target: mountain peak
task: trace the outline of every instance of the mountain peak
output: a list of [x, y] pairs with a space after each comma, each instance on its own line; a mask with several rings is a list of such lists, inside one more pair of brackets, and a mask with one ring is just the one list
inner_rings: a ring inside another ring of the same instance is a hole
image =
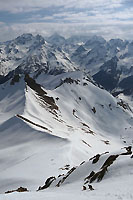
[[125, 49], [125, 47], [128, 43], [128, 41], [125, 41], [121, 39], [117, 38], [118, 39], [113, 39], [109, 40], [108, 44], [112, 47], [117, 47], [121, 48], [124, 47]]
[[83, 45], [81, 45], [76, 49], [75, 53], [82, 53], [86, 51], [86, 50]]
[[93, 35], [95, 36], [93, 36], [89, 39], [96, 41], [102, 42], [105, 43], [107, 41], [101, 36]]
[[49, 37], [48, 37], [47, 41], [48, 39], [48, 43], [49, 42], [58, 46], [59, 46], [65, 43], [66, 39], [65, 41], [65, 38], [57, 33], [55, 33]]
[[35, 37], [30, 33], [26, 33], [22, 34], [21, 36], [19, 36], [15, 39], [18, 43], [23, 44], [26, 42], [30, 41]]
[[55, 33], [50, 36], [49, 38], [63, 38], [66, 39], [64, 37], [59, 34], [55, 32]]
[[86, 47], [92, 48], [101, 44], [105, 44], [106, 42], [106, 41], [103, 37], [94, 35], [95, 36], [90, 37], [89, 39], [85, 44]]

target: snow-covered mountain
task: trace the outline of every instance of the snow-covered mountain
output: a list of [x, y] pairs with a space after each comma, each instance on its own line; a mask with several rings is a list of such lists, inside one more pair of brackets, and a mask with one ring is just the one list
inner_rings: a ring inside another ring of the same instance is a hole
[[6, 42], [0, 44], [0, 83], [2, 83], [10, 78], [14, 72], [15, 69], [15, 73], [31, 73], [35, 72], [40, 73], [43, 71], [50, 74], [58, 74], [69, 71], [82, 70], [89, 71], [92, 76], [93, 76], [94, 80], [100, 84], [105, 88], [115, 94], [123, 92], [125, 94], [132, 94], [133, 68], [132, 64], [133, 60], [133, 42], [126, 41], [119, 39], [112, 39], [107, 41], [103, 38], [99, 36], [94, 36], [90, 37], [84, 36], [74, 36], [67, 39], [57, 34], [54, 34], [45, 40], [41, 35], [34, 36], [31, 34], [24, 34], [11, 41]]
[[[80, 43], [77, 37], [71, 45], [72, 39], [62, 39], [65, 43], [58, 46], [58, 42], [52, 44], [56, 37], [61, 38], [57, 35], [51, 36], [51, 44], [40, 35], [34, 36], [30, 34], [25, 34], [12, 41], [0, 44], [1, 67], [0, 70], [0, 155], [0, 200], [16, 200], [69, 199], [104, 199], [132, 199], [132, 191], [133, 165], [132, 160], [133, 156], [132, 152], [133, 136], [133, 106], [131, 103], [131, 96], [126, 96], [119, 91], [123, 88], [127, 91], [132, 84], [129, 85], [130, 73], [127, 71], [122, 71], [119, 64], [124, 58], [120, 56], [130, 51], [127, 56], [131, 58], [131, 43], [120, 40], [111, 40], [107, 42], [101, 37], [94, 37]], [[101, 72], [101, 78], [97, 84], [88, 72], [92, 70], [96, 72], [95, 77], [96, 80]], [[108, 90], [111, 90], [120, 97], [115, 97], [98, 84], [101, 80]], [[95, 62], [94, 69], [84, 64], [89, 62], [93, 65]], [[66, 49], [70, 48], [70, 51], [65, 52], [65, 45], [66, 43]], [[95, 58], [89, 61], [89, 56]], [[105, 73], [104, 79], [101, 71]], [[114, 86], [110, 85], [109, 79]], [[82, 65], [79, 64], [82, 58]], [[105, 76], [107, 81], [105, 84]], [[24, 191], [24, 193], [17, 193]]]
[[56, 48], [46, 42], [43, 37], [39, 35], [35, 36], [31, 34], [23, 34], [23, 35], [19, 37], [12, 41], [7, 42], [0, 45], [0, 75], [6, 76], [5, 75], [14, 70], [18, 73], [30, 73], [35, 72], [39, 73], [39, 71], [44, 71], [45, 73], [56, 74], [63, 72], [70, 71], [74, 71], [76, 68], [64, 51], [63, 52], [60, 48]]
[[[108, 151], [111, 153], [120, 149], [125, 146], [132, 145], [133, 138], [132, 134], [133, 126], [133, 114], [131, 108], [121, 100], [115, 98], [105, 90], [100, 88], [96, 85], [88, 74], [79, 71], [75, 72], [69, 72], [58, 75], [52, 75], [41, 73], [35, 80], [28, 75], [21, 75], [18, 79], [17, 75], [12, 79], [0, 86], [0, 158], [1, 162], [0, 171], [0, 189], [1, 193], [14, 190], [21, 186], [29, 188], [31, 195], [38, 195], [35, 191], [48, 177], [57, 176], [70, 170], [72, 166], [77, 166], [82, 162], [87, 160], [97, 154], [101, 154]], [[68, 189], [72, 188], [79, 193], [82, 189], [83, 179], [77, 177], [76, 181], [68, 181]], [[79, 176], [84, 177], [87, 173], [87, 167], [85, 172], [83, 166], [83, 172], [79, 170]], [[20, 199], [30, 198], [28, 194], [20, 195]], [[6, 198], [14, 198], [14, 194], [9, 194]], [[52, 195], [53, 188], [49, 191]], [[92, 167], [88, 172], [89, 176], [89, 171], [94, 169]], [[0, 198], [4, 198], [1, 194]], [[15, 198], [18, 198], [17, 193]]]
[[114, 93], [120, 91], [118, 92], [122, 92], [125, 94], [132, 94], [133, 88], [133, 68], [132, 64], [133, 60], [132, 42], [125, 41], [118, 39], [112, 39], [108, 42], [101, 38], [95, 36], [95, 37], [90, 38], [83, 46], [83, 44], [76, 49], [71, 55], [71, 60], [77, 64], [81, 68], [88, 70], [93, 77], [95, 81], [99, 83], [108, 90], [113, 92]]
[[112, 39], [108, 41], [107, 41], [103, 38], [99, 36], [86, 37], [80, 36], [74, 36], [70, 38], [66, 39], [61, 37], [61, 36], [55, 34], [49, 38], [54, 38], [53, 40], [49, 40], [51, 43], [62, 48], [64, 51], [68, 53], [71, 60], [73, 62], [81, 69], [83, 69], [89, 71], [90, 73], [96, 81], [108, 90], [111, 91], [115, 95], [122, 92], [122, 93], [127, 94], [132, 94], [133, 88], [132, 89], [133, 77], [132, 79], [133, 73], [133, 68], [132, 64], [133, 60], [133, 43], [132, 41], [130, 42], [126, 40], [116, 39]]

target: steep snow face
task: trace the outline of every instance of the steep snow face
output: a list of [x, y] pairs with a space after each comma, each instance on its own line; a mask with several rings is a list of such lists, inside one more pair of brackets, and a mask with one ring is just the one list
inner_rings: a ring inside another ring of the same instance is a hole
[[[7, 104], [6, 109], [1, 109], [1, 113], [4, 118], [0, 118], [0, 139], [0, 159], [2, 160], [2, 164], [0, 168], [0, 176], [2, 181], [0, 184], [1, 192], [14, 189], [23, 186], [27, 187], [31, 190], [36, 190], [40, 184], [41, 186], [47, 177], [58, 175], [68, 170], [64, 166], [69, 165], [69, 167], [76, 165], [98, 153], [102, 153], [106, 151], [113, 151], [126, 145], [132, 145], [132, 128], [133, 126], [132, 113], [129, 107], [122, 102], [112, 96], [106, 91], [97, 87], [88, 75], [80, 72], [74, 72], [55, 76], [51, 75], [42, 74], [38, 77], [36, 82], [26, 74], [25, 83], [22, 76], [19, 82], [11, 86], [9, 82], [1, 86], [2, 95], [1, 97], [3, 106]], [[42, 87], [37, 83], [42, 83]], [[50, 81], [54, 84], [49, 85]], [[26, 88], [24, 87], [26, 83]]]
[[[25, 185], [32, 189], [36, 189], [40, 183], [43, 183], [45, 177], [49, 176], [53, 173], [57, 176], [59, 167], [63, 166], [66, 161], [67, 163], [67, 153], [69, 149], [69, 142], [65, 139], [52, 135], [45, 129], [36, 130], [33, 125], [32, 127], [18, 116], [22, 116], [27, 106], [27, 99], [25, 83], [22, 77], [19, 82], [14, 84], [10, 85], [10, 80], [8, 83], [1, 85], [0, 90], [0, 161], [1, 159], [0, 174], [1, 179], [0, 188], [1, 192], [11, 189], [19, 185]], [[30, 100], [33, 102], [34, 100], [31, 96]], [[35, 108], [29, 107], [30, 110]], [[37, 123], [36, 119], [32, 120]], [[35, 112], [37, 110], [32, 110]]]
[[17, 73], [23, 73], [21, 72], [30, 73], [37, 71], [38, 73], [43, 70], [47, 73], [59, 73], [68, 71], [72, 71], [76, 69], [76, 66], [70, 61], [68, 56], [61, 49], [54, 47], [53, 47], [46, 42], [43, 37], [39, 35], [35, 36], [34, 36], [30, 34], [25, 34], [21, 36], [12, 41], [7, 42], [0, 45], [0, 75], [6, 75], [11, 71], [16, 70]]
[[66, 140], [49, 134], [44, 131], [38, 131], [28, 125], [20, 119], [16, 117], [12, 117], [0, 126], [0, 138], [1, 136], [0, 145], [0, 158], [1, 162], [0, 173], [1, 180], [0, 187], [0, 191], [3, 192], [9, 190], [13, 188], [19, 187], [19, 185], [24, 185], [32, 190], [36, 190], [39, 184], [42, 184], [45, 179], [52, 174], [57, 175], [59, 167], [63, 165], [67, 160], [67, 151], [69, 142]]
[[23, 113], [25, 104], [25, 85], [24, 81], [20, 80], [20, 82], [14, 85], [11, 85], [11, 79], [10, 81], [2, 85], [0, 85], [0, 124], [1, 124], [11, 118], [15, 116], [14, 115], [18, 113], [21, 114]]

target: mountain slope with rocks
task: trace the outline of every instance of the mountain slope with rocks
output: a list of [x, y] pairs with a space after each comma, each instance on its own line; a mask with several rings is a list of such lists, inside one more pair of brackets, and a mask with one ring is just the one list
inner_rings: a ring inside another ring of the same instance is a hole
[[46, 73], [55, 75], [64, 72], [79, 70], [84, 70], [90, 73], [93, 77], [96, 82], [100, 84], [106, 89], [115, 94], [119, 93], [130, 94], [131, 96], [133, 90], [132, 85], [133, 68], [132, 63], [133, 59], [132, 50], [133, 43], [125, 40], [117, 39], [112, 39], [107, 41], [103, 38], [99, 36], [85, 36], [74, 36], [70, 38], [66, 39], [58, 34], [55, 34], [45, 40], [41, 35], [34, 36], [31, 34], [24, 34], [11, 41], [6, 42], [0, 44], [0, 84], [6, 81], [12, 77], [14, 73], [31, 73], [36, 72], [36, 76], [43, 71]]
[[[127, 93], [128, 89], [132, 89], [132, 75], [125, 71], [123, 72], [119, 64], [121, 51], [125, 55], [125, 49], [131, 45], [128, 41], [114, 40], [107, 42], [101, 37], [97, 37], [89, 38], [88, 43], [85, 39], [82, 44], [79, 42], [83, 37], [75, 39], [73, 44], [69, 44], [74, 40], [57, 37], [62, 40], [59, 48], [58, 44], [52, 44], [57, 36], [51, 37], [51, 44], [38, 35], [24, 34], [14, 40], [1, 44], [0, 51], [3, 60], [1, 60], [0, 77], [0, 159], [1, 163], [0, 170], [0, 199], [11, 200], [32, 200], [36, 199], [41, 200], [45, 198], [50, 199], [86, 199], [90, 198], [95, 200], [100, 198], [105, 199], [132, 199], [132, 171], [133, 117], [133, 107], [131, 103], [132, 93], [129, 94], [122, 92], [122, 87]], [[90, 66], [96, 63], [93, 68], [100, 70], [92, 77], [90, 73], [92, 68], [88, 68], [84, 63], [88, 61], [93, 56]], [[71, 50], [67, 54], [64, 50], [64, 41]], [[109, 79], [106, 74], [111, 78], [112, 85], [110, 85]], [[80, 67], [80, 59], [82, 59], [83, 65]], [[99, 78], [99, 81], [94, 81], [93, 78]], [[116, 45], [118, 52], [112, 47]], [[103, 84], [99, 83], [102, 77]], [[109, 93], [106, 89], [110, 90], [113, 94]], [[104, 77], [108, 82], [104, 83]], [[102, 62], [99, 66], [96, 64]]]
[[[76, 166], [92, 157], [96, 154], [101, 154], [107, 151], [111, 152], [132, 144], [133, 115], [130, 107], [112, 96], [105, 90], [98, 87], [93, 81], [90, 76], [81, 72], [72, 72], [61, 74], [56, 76], [43, 74], [39, 75], [35, 81], [30, 75], [21, 76], [19, 81], [12, 84], [12, 80], [9, 81], [1, 85], [1, 102], [5, 107], [1, 106], [0, 143], [0, 158], [2, 161], [0, 172], [1, 181], [0, 188], [1, 194], [7, 191], [11, 191], [21, 186], [28, 188], [31, 192], [36, 190], [48, 177], [55, 176], [57, 177], [60, 174], [65, 173], [74, 166]], [[82, 187], [77, 186], [74, 184], [77, 190], [81, 190]], [[5, 197], [12, 197], [10, 194]], [[50, 81], [53, 85], [49, 85]]]

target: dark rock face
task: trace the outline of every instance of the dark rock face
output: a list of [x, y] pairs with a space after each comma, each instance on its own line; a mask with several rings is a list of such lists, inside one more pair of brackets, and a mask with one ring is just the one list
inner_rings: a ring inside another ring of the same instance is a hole
[[122, 100], [121, 99], [118, 103], [117, 101], [117, 105], [121, 106], [122, 107], [124, 108], [122, 109], [129, 110], [132, 112], [132, 110], [128, 104], [129, 103], [127, 103]]
[[95, 115], [96, 112], [96, 108], [94, 107], [93, 106], [92, 110]]
[[44, 185], [45, 186], [41, 186], [38, 188], [38, 192], [40, 190], [43, 190], [49, 187], [54, 180], [56, 180], [56, 178], [54, 177], [49, 177], [46, 181]]
[[41, 128], [47, 131], [51, 132], [49, 129], [36, 123], [35, 123], [28, 119], [22, 116], [17, 114], [16, 117], [17, 117], [23, 120], [24, 121], [25, 121], [33, 125]]
[[128, 90], [133, 90], [133, 75], [131, 76], [130, 76], [124, 79], [119, 83], [119, 87], [125, 90], [125, 91]]
[[110, 60], [106, 62], [102, 65], [100, 69], [101, 69], [100, 71], [93, 76], [93, 79], [100, 84], [106, 89], [110, 91], [112, 91], [116, 86], [117, 88], [117, 85], [119, 81], [119, 76], [121, 73], [121, 71], [119, 70], [117, 70], [117, 64], [118, 60], [117, 57], [115, 57]]
[[58, 182], [56, 186], [59, 187], [60, 187], [61, 184], [73, 173], [74, 170], [75, 172], [76, 167], [72, 167], [74, 168], [71, 168], [63, 178]]
[[13, 78], [14, 74], [14, 71], [12, 71], [7, 74], [9, 75], [4, 76], [0, 75], [0, 84], [2, 84], [6, 82], [12, 78]]
[[19, 187], [18, 189], [5, 192], [5, 194], [16, 192], [28, 192], [28, 189], [23, 187]]
[[94, 164], [98, 162], [101, 155], [99, 154], [97, 154], [97, 155], [90, 159], [90, 160], [94, 160], [91, 162]]
[[58, 110], [58, 106], [57, 106], [53, 97], [49, 97], [46, 92], [42, 89], [40, 84], [36, 83], [37, 82], [33, 79], [27, 74], [25, 76], [25, 81], [29, 87], [35, 91], [41, 100], [43, 102], [49, 105], [49, 108], [52, 110]]
[[19, 82], [20, 78], [19, 74], [16, 74], [11, 81], [10, 84], [13, 85], [18, 82]]
[[25, 76], [25, 81], [29, 87], [37, 92], [38, 94], [43, 95], [48, 94], [42, 89], [40, 84], [36, 83], [36, 81], [27, 74]]
[[108, 73], [102, 70], [102, 71], [99, 72], [93, 76], [93, 79], [98, 83], [104, 87], [106, 89], [110, 91], [111, 91], [117, 86], [118, 80], [114, 79], [114, 76], [112, 74], [108, 74]]

